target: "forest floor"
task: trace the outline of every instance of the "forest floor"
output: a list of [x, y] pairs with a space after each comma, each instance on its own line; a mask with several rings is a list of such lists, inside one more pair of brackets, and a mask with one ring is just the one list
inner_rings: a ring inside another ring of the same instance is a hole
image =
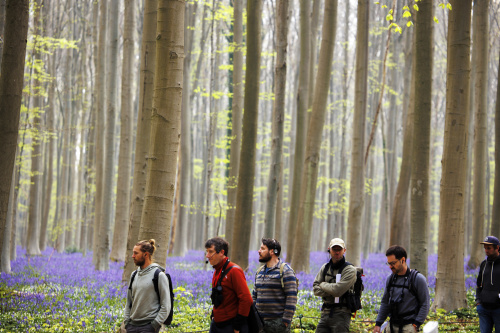
[[[0, 274], [0, 332], [117, 332], [122, 321], [127, 285], [122, 284], [123, 263], [110, 262], [110, 270], [103, 272], [93, 269], [91, 253], [85, 256], [77, 252], [60, 254], [48, 248], [41, 256], [29, 257], [25, 255], [25, 251], [19, 248], [17, 259], [12, 262], [12, 274]], [[168, 257], [167, 262], [167, 271], [171, 275], [175, 289], [174, 320], [168, 332], [208, 332], [211, 309], [210, 299], [212, 268], [205, 264], [203, 251], [190, 251], [185, 257]], [[362, 263], [364, 270], [363, 282], [365, 287], [362, 301], [363, 309], [358, 312], [351, 325], [351, 332], [370, 332], [373, 328], [386, 278], [390, 271], [385, 264], [386, 259], [383, 254], [371, 254]], [[293, 332], [314, 332], [320, 316], [321, 299], [312, 295], [312, 286], [315, 276], [322, 264], [328, 261], [328, 254], [323, 252], [313, 252], [310, 257], [310, 274], [301, 272], [296, 275], [300, 280], [297, 310], [292, 323]], [[478, 270], [468, 271], [464, 265], [466, 280], [468, 307], [451, 313], [441, 310], [429, 313], [428, 321], [439, 321], [439, 332], [451, 331], [456, 332], [479, 332], [479, 326], [474, 304], [475, 282]], [[250, 263], [246, 276], [250, 290], [253, 290], [254, 276], [258, 263], [258, 252], [249, 252]], [[433, 301], [437, 260], [435, 255], [429, 257], [429, 272], [428, 280], [431, 291], [431, 302]]]

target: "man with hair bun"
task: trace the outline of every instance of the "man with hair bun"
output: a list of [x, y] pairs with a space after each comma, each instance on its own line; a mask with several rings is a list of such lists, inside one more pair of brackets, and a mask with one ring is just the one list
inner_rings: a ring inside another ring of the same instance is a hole
[[[168, 279], [162, 268], [157, 264], [152, 262], [152, 257], [156, 248], [154, 238], [148, 241], [144, 240], [139, 242], [134, 246], [132, 257], [136, 266], [140, 266], [131, 275], [129, 282], [129, 287], [127, 293], [127, 299], [124, 314], [124, 321], [121, 328], [121, 333], [157, 333], [169, 315], [171, 306], [169, 284]], [[157, 270], [160, 270], [158, 276], [158, 295], [155, 289], [152, 281]]]

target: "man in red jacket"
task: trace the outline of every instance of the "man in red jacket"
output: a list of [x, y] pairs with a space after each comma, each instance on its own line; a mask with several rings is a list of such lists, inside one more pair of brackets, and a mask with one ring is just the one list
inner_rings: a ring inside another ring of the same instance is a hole
[[235, 264], [229, 261], [228, 256], [229, 243], [220, 237], [210, 238], [205, 244], [206, 252], [206, 258], [215, 269], [212, 281], [212, 293], [211, 297], [213, 305], [212, 318], [210, 329], [210, 333], [248, 333], [247, 319], [253, 300], [250, 293], [243, 270]]

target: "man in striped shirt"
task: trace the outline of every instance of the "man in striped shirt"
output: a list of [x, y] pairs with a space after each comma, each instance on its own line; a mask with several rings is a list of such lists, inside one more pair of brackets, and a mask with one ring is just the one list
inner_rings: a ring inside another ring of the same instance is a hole
[[262, 243], [259, 251], [259, 262], [264, 263], [257, 271], [255, 278], [255, 286], [252, 295], [254, 301], [257, 309], [264, 322], [264, 331], [267, 333], [283, 333], [290, 332], [292, 319], [296, 308], [297, 298], [297, 281], [293, 269], [279, 258], [281, 247], [280, 243], [276, 239], [262, 238]]

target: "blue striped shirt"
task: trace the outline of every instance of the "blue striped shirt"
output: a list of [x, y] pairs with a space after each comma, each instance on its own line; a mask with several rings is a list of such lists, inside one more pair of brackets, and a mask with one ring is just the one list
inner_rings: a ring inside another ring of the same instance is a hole
[[255, 278], [255, 286], [252, 293], [252, 297], [261, 316], [265, 320], [278, 318], [282, 318], [283, 322], [290, 324], [296, 308], [297, 298], [297, 287], [296, 278], [294, 272], [288, 264], [285, 264], [283, 271], [283, 281], [284, 287], [282, 287], [280, 273], [280, 267], [282, 263], [281, 258], [276, 265], [270, 268], [266, 266], [258, 271]]

